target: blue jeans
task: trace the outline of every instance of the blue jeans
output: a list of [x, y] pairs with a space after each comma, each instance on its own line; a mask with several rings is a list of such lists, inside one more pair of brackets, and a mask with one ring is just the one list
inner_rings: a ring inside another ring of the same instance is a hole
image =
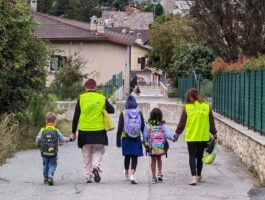
[[43, 156], [43, 175], [45, 180], [47, 180], [49, 178], [53, 178], [55, 172], [57, 167], [57, 157], [48, 158], [44, 158]]

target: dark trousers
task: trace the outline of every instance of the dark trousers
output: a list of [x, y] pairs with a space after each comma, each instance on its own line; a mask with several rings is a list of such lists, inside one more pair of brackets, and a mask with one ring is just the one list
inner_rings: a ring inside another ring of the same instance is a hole
[[206, 149], [207, 143], [208, 142], [187, 142], [189, 154], [189, 163], [192, 176], [201, 176], [201, 174], [203, 166], [202, 160], [204, 151], [205, 147]]
[[129, 170], [130, 163], [131, 161], [131, 169], [136, 170], [138, 158], [137, 156], [125, 156], [124, 163], [125, 170]]

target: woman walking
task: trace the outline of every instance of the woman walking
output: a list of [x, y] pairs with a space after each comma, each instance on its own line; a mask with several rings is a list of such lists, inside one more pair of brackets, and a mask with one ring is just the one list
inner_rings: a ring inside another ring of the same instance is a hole
[[215, 126], [213, 114], [211, 110], [209, 105], [201, 101], [201, 97], [198, 90], [193, 88], [187, 92], [186, 101], [177, 129], [174, 137], [177, 138], [183, 131], [186, 127], [185, 140], [187, 143], [189, 155], [189, 163], [192, 177], [191, 180], [190, 185], [195, 185], [200, 182], [202, 178], [201, 174], [203, 166], [202, 160], [204, 151], [210, 139], [210, 133], [212, 134], [214, 139], [217, 140], [217, 132]]
[[[121, 112], [119, 119], [117, 134], [117, 147], [122, 147], [122, 153], [124, 157], [124, 175], [125, 179], [130, 180], [132, 184], [137, 184], [135, 177], [136, 168], [137, 168], [138, 157], [143, 156], [142, 144], [141, 140], [141, 136], [144, 130], [145, 123], [141, 110], [137, 109], [137, 105], [136, 101], [134, 97], [130, 95], [126, 101], [125, 107], [125, 111]], [[131, 165], [131, 175], [129, 179], [129, 173], [130, 163]]]
[[75, 108], [74, 116], [72, 126], [72, 132], [71, 137], [74, 141], [76, 138], [76, 132], [78, 126], [78, 146], [82, 151], [83, 160], [84, 164], [84, 175], [86, 179], [87, 183], [92, 183], [94, 178], [94, 182], [100, 182], [101, 178], [98, 172], [102, 172], [101, 164], [105, 150], [105, 145], [108, 145], [108, 138], [104, 126], [103, 113], [103, 109], [106, 109], [108, 113], [114, 113], [114, 108], [108, 101], [104, 96], [96, 92], [96, 81], [92, 79], [88, 79], [85, 84], [85, 88], [86, 92], [80, 95]]

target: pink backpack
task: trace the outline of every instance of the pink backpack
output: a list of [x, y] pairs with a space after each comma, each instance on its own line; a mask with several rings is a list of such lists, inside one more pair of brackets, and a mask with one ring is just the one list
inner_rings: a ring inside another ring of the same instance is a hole
[[164, 125], [154, 125], [148, 124], [149, 132], [149, 138], [150, 146], [151, 148], [149, 153], [150, 155], [159, 156], [166, 154], [165, 144], [166, 142], [165, 136], [165, 132], [163, 126]]

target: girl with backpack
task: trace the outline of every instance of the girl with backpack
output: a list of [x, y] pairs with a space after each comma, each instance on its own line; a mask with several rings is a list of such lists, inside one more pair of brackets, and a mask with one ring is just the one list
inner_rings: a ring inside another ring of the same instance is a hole
[[[163, 116], [162, 112], [159, 108], [155, 108], [150, 112], [150, 117], [146, 126], [145, 125], [144, 134], [145, 146], [147, 150], [147, 152], [151, 158], [152, 183], [155, 184], [159, 182], [163, 182], [162, 167], [162, 156], [167, 154], [168, 146], [168, 144], [167, 139], [168, 139], [174, 142], [175, 141], [174, 137], [170, 134], [170, 132], [168, 128], [163, 120]], [[158, 174], [156, 178], [156, 164], [157, 162], [158, 170]]]
[[[138, 106], [134, 97], [130, 95], [126, 100], [125, 109], [120, 115], [119, 118], [117, 134], [117, 139], [116, 141], [117, 147], [122, 147], [122, 153], [125, 158], [124, 161], [124, 175], [125, 179], [130, 180], [132, 184], [138, 184], [135, 178], [135, 174], [137, 165], [138, 157], [143, 156], [142, 144], [141, 137], [142, 132], [143, 134], [145, 124], [143, 116], [141, 111], [136, 107]], [[131, 175], [129, 179], [129, 172], [130, 162], [131, 164]]]

